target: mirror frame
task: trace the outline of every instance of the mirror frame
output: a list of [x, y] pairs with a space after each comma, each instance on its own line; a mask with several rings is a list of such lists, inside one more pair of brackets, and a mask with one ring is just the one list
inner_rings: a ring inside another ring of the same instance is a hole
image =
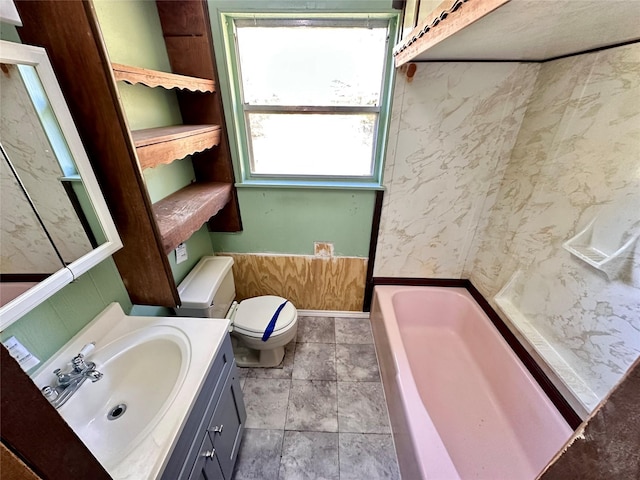
[[73, 158], [88, 195], [104, 233], [106, 241], [95, 249], [66, 266], [9, 302], [0, 308], [0, 332], [12, 324], [28, 312], [96, 265], [109, 257], [123, 246], [74, 123], [46, 52], [43, 48], [0, 40], [0, 62], [5, 63], [29, 65], [35, 67]]

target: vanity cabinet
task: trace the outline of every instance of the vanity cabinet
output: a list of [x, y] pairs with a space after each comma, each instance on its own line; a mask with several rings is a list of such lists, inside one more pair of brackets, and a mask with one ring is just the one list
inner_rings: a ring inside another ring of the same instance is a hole
[[[16, 5], [25, 26], [17, 29], [23, 42], [45, 47], [49, 56], [123, 243], [123, 248], [113, 257], [133, 304], [178, 307], [180, 300], [167, 254], [206, 223], [210, 231], [237, 232], [242, 228], [221, 98], [216, 89], [218, 83], [206, 0], [156, 1], [164, 42], [172, 72], [160, 72], [127, 65], [112, 64], [106, 49], [93, 2], [60, 2], [17, 0]], [[131, 131], [121, 102], [117, 81], [142, 84], [150, 88], [175, 89], [183, 124], [156, 129]], [[142, 171], [145, 169], [180, 159], [190, 154], [196, 181], [159, 202], [152, 203]]]
[[194, 480], [198, 479], [217, 480], [231, 480], [244, 428], [246, 414], [236, 366], [229, 336], [227, 335], [187, 418], [180, 435], [175, 444], [161, 477], [162, 480]]

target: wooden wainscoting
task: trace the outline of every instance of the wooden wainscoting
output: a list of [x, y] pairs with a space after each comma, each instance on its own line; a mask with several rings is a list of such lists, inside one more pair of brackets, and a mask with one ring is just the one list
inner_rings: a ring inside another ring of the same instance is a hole
[[15, 455], [2, 443], [0, 443], [0, 463], [2, 466], [2, 470], [3, 478], [21, 480], [41, 480], [41, 478], [37, 475]]
[[368, 259], [357, 257], [322, 257], [294, 255], [218, 253], [219, 256], [229, 256], [234, 258], [233, 272], [235, 280], [237, 300], [263, 295], [277, 295], [288, 299], [299, 309], [345, 311], [362, 311]]

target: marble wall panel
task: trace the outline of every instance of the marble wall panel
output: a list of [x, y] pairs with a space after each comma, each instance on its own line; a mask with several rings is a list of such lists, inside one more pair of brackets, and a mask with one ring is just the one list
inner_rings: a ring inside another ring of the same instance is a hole
[[299, 309], [341, 311], [362, 311], [368, 259], [357, 257], [321, 257], [298, 255], [281, 255], [226, 253], [216, 253], [221, 256], [231, 256], [234, 260], [233, 270], [236, 289], [236, 300], [240, 301], [244, 299], [262, 295], [277, 295], [288, 299]]
[[87, 236], [63, 185], [59, 180], [62, 174], [60, 166], [16, 66], [12, 65], [4, 65], [0, 78], [0, 102], [2, 114], [0, 118], [0, 135], [4, 149], [27, 191], [57, 249], [65, 262], [71, 263], [93, 249]]
[[460, 278], [463, 273], [464, 265], [484, 203], [493, 200], [498, 189], [492, 187], [496, 178], [501, 178], [522, 120], [539, 65], [511, 63], [420, 63], [412, 80], [398, 74], [394, 101], [389, 145], [384, 174], [385, 194], [374, 276]]
[[[631, 45], [547, 63], [542, 66], [534, 94], [501, 185], [498, 201], [486, 214], [487, 225], [476, 238], [479, 245], [471, 277], [472, 282], [488, 298], [493, 297], [517, 271], [521, 271], [514, 289], [523, 293], [517, 302], [522, 314], [595, 394], [596, 399], [581, 399], [589, 411], [609, 391], [640, 353], [640, 251], [637, 247], [618, 277], [611, 278], [570, 254], [561, 245], [583, 229], [601, 212], [614, 202], [637, 202], [640, 192], [640, 46]], [[620, 220], [627, 223], [640, 222], [640, 211], [628, 209], [633, 218]]]
[[588, 77], [591, 65], [584, 65], [577, 56], [564, 60], [566, 69], [543, 68], [539, 71], [537, 85], [550, 85], [547, 89], [535, 88], [533, 92], [515, 144], [504, 177], [499, 179], [499, 200], [491, 205], [486, 205], [482, 215], [483, 224], [478, 227], [478, 235], [474, 244], [476, 255], [471, 254], [466, 270], [473, 273], [474, 284], [483, 291], [497, 293], [497, 286], [506, 283], [513, 270], [501, 276], [508, 251], [539, 177], [557, 135], [557, 128], [567, 109], [569, 98], [579, 78]]
[[23, 193], [15, 177], [4, 159], [0, 159], [0, 262], [0, 271], [4, 274], [44, 274], [53, 273], [64, 267], [41, 225], [27, 198]]

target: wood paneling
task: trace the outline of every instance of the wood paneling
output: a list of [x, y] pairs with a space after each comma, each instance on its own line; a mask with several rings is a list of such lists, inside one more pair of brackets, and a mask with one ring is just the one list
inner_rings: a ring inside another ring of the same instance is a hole
[[374, 210], [369, 247], [369, 259], [366, 276], [366, 283], [362, 311], [369, 312], [373, 294], [373, 274], [377, 248], [384, 195], [384, 191], [379, 189], [376, 193]]
[[259, 295], [277, 295], [288, 299], [299, 309], [345, 311], [362, 311], [368, 259], [356, 257], [337, 257], [325, 258], [309, 256], [301, 256], [219, 253], [222, 256], [229, 256], [234, 258], [233, 270], [236, 287], [236, 297], [238, 301]]
[[3, 444], [0, 444], [0, 463], [2, 466], [2, 477], [8, 480], [20, 479], [21, 480], [40, 480], [40, 477], [38, 476], [28, 467]]

